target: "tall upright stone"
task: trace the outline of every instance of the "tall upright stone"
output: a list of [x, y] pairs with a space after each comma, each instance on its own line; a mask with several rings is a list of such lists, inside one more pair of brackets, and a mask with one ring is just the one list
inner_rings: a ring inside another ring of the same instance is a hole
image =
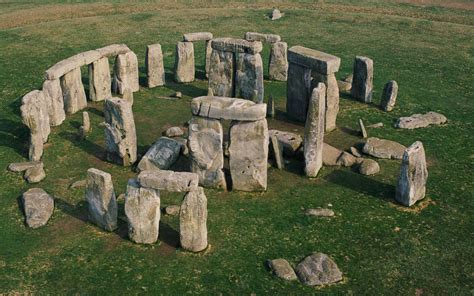
[[212, 91], [214, 96], [230, 97], [234, 97], [234, 90], [233, 86], [234, 80], [234, 56], [232, 52], [227, 52], [216, 50], [212, 50], [210, 61], [209, 74], [209, 87]]
[[269, 63], [269, 79], [277, 81], [287, 81], [288, 74], [287, 43], [285, 42], [276, 42], [271, 44], [271, 47]]
[[373, 60], [369, 58], [360, 56], [356, 56], [354, 61], [353, 72], [353, 78], [351, 92], [352, 97], [366, 103], [370, 103], [372, 101], [373, 83]]
[[323, 154], [323, 150], [325, 126], [325, 105], [326, 89], [325, 84], [319, 83], [317, 87], [313, 89], [313, 90], [309, 104], [308, 113], [305, 126], [304, 145], [305, 172], [308, 177], [316, 177], [323, 164], [322, 160]]
[[310, 94], [311, 80], [311, 69], [303, 67], [294, 63], [290, 63], [288, 68], [287, 91], [287, 95], [286, 110], [288, 114], [291, 118], [295, 120], [304, 122], [306, 118], [308, 107], [308, 103]]
[[209, 75], [211, 62], [212, 48], [211, 44], [211, 40], [207, 40], [206, 43], [205, 61], [205, 68], [206, 76], [208, 79]]
[[398, 85], [396, 81], [392, 80], [391, 80], [385, 84], [382, 95], [381, 103], [381, 107], [384, 111], [388, 112], [392, 111], [396, 103], [396, 101], [398, 93]]
[[73, 114], [87, 107], [87, 100], [82, 81], [80, 68], [75, 68], [75, 69], [67, 73], [60, 79], [63, 96], [64, 104], [64, 108], [66, 113]]
[[112, 98], [111, 89], [111, 80], [110, 71], [108, 57], [104, 57], [95, 61], [88, 66], [89, 72], [89, 99], [92, 101], [102, 101], [108, 98]]
[[126, 166], [133, 164], [137, 159], [137, 138], [131, 103], [119, 98], [113, 98], [111, 99], [106, 99], [104, 107], [105, 125], [105, 132], [106, 156], [108, 160]]
[[232, 121], [230, 129], [229, 164], [231, 173], [233, 189], [244, 191], [265, 191], [267, 187], [267, 172], [268, 150], [269, 139], [268, 128], [266, 119], [255, 121]]
[[117, 205], [111, 176], [109, 173], [93, 168], [87, 169], [87, 176], [85, 196], [88, 203], [89, 217], [93, 223], [108, 231], [114, 231], [117, 227]]
[[395, 199], [404, 206], [411, 206], [425, 197], [428, 174], [424, 148], [422, 142], [417, 141], [405, 150], [402, 161], [401, 169], [397, 184]]
[[192, 42], [178, 42], [175, 53], [175, 64], [174, 68], [175, 72], [175, 78], [176, 82], [181, 83], [186, 83], [194, 81], [195, 77], [195, 69], [194, 50], [194, 46]]
[[112, 88], [114, 93], [122, 95], [125, 89], [129, 88], [133, 92], [139, 91], [139, 79], [138, 62], [137, 57], [135, 53], [130, 51], [126, 53], [117, 55], [115, 60], [114, 69], [114, 74]]
[[129, 238], [136, 243], [147, 244], [155, 243], [158, 239], [159, 231], [160, 213], [160, 200], [159, 191], [154, 189], [141, 187], [139, 183], [136, 179], [130, 179], [127, 185], [127, 189], [125, 197], [125, 213], [127, 217]]
[[59, 126], [65, 120], [65, 116], [64, 103], [62, 91], [60, 81], [59, 79], [54, 79], [52, 80], [45, 80], [43, 84], [42, 90], [45, 97], [48, 108], [49, 121], [51, 126]]
[[223, 144], [223, 129], [220, 120], [193, 116], [189, 125], [188, 147], [191, 158], [191, 168], [192, 172], [197, 173], [199, 177], [199, 185], [210, 188], [221, 188], [226, 189], [226, 182], [223, 170], [224, 161]]
[[316, 73], [313, 76], [314, 79], [312, 83], [316, 85], [319, 83], [324, 83], [326, 87], [326, 96], [325, 103], [326, 101], [325, 112], [325, 131], [328, 132], [334, 130], [336, 126], [337, 115], [339, 110], [339, 89], [336, 78], [334, 72], [327, 75]]
[[260, 54], [238, 53], [240, 54], [236, 54], [236, 66], [235, 89], [235, 96], [244, 99], [250, 100], [256, 103], [263, 103], [264, 92], [263, 77], [263, 63]]
[[196, 189], [188, 192], [185, 196], [180, 209], [179, 228], [180, 226], [180, 244], [183, 249], [193, 252], [200, 252], [207, 248], [208, 244], [207, 235], [207, 218], [208, 214], [207, 209], [207, 199], [201, 186]]
[[146, 51], [146, 57], [145, 62], [147, 78], [147, 84], [150, 89], [157, 86], [161, 86], [165, 85], [165, 72], [164, 68], [163, 59], [162, 49], [160, 44], [154, 44], [152, 45], [148, 45]]

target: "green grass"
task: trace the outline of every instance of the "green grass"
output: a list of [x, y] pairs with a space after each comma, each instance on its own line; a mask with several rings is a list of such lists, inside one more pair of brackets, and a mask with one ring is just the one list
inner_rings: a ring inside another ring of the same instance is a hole
[[[73, 54], [113, 43], [126, 43], [139, 57], [142, 82], [144, 78], [144, 57], [146, 44], [162, 43], [168, 80], [166, 88], [143, 88], [135, 96], [134, 110], [140, 153], [144, 153], [166, 127], [184, 124], [191, 116], [189, 105], [191, 98], [208, 93], [206, 80], [184, 85], [172, 83], [174, 45], [185, 32], [210, 31], [216, 36], [242, 37], [246, 31], [277, 33], [291, 46], [297, 44], [324, 51], [342, 58], [338, 79], [350, 73], [355, 54], [373, 57], [375, 68], [375, 103], [367, 106], [342, 95], [337, 130], [326, 135], [326, 141], [340, 148], [347, 148], [362, 140], [347, 131], [357, 129], [357, 118], [363, 118], [368, 123], [384, 122], [384, 129], [369, 129], [369, 135], [394, 140], [407, 146], [419, 139], [425, 144], [429, 168], [426, 200], [410, 212], [393, 201], [400, 161], [380, 160], [381, 173], [372, 177], [363, 176], [345, 168], [323, 168], [318, 179], [309, 180], [302, 175], [302, 163], [294, 159], [285, 171], [269, 170], [268, 192], [263, 193], [222, 192], [206, 189], [209, 212], [208, 224], [210, 249], [203, 254], [189, 254], [177, 248], [178, 218], [162, 216], [159, 244], [151, 246], [136, 245], [126, 239], [126, 225], [121, 221], [118, 233], [105, 233], [84, 220], [87, 213], [82, 189], [68, 190], [69, 183], [84, 178], [89, 166], [112, 173], [116, 194], [124, 193], [127, 179], [136, 175], [130, 169], [103, 162], [102, 103], [88, 105], [94, 131], [86, 141], [79, 141], [76, 136], [81, 117], [80, 113], [71, 116], [59, 127], [53, 129], [44, 156], [47, 178], [39, 185], [56, 197], [56, 209], [47, 226], [36, 230], [26, 229], [17, 199], [30, 186], [18, 175], [0, 169], [0, 293], [80, 294], [185, 294], [352, 294], [472, 294], [474, 285], [473, 208], [474, 130], [473, 11], [438, 7], [422, 7], [405, 4], [346, 1], [327, 1], [314, 4], [286, 4], [285, 17], [274, 23], [264, 17], [275, 4], [208, 4], [175, 4], [177, 9], [145, 9], [147, 4], [115, 3], [115, 13], [101, 13], [40, 21], [19, 26], [5, 26], [1, 22], [27, 8], [39, 14], [45, 10], [39, 4], [0, 3], [0, 58], [0, 167], [5, 169], [8, 163], [25, 160], [27, 155], [28, 131], [21, 123], [19, 112], [20, 98], [28, 91], [41, 87], [44, 70], [56, 62]], [[337, 262], [345, 277], [343, 283], [319, 289], [279, 280], [267, 271], [264, 264], [267, 259], [284, 258], [295, 264], [314, 251], [326, 252]], [[449, 118], [448, 125], [408, 131], [391, 128], [397, 117], [428, 111], [441, 112]], [[270, 126], [302, 132], [304, 126], [285, 121], [286, 83], [265, 81], [265, 93], [276, 98], [277, 119], [268, 121]], [[386, 113], [377, 108], [383, 85], [390, 79], [396, 80], [401, 88], [394, 112]], [[330, 202], [337, 215], [331, 219], [308, 218], [303, 213], [303, 208], [326, 207]], [[181, 196], [162, 192], [162, 205], [179, 204]], [[198, 74], [202, 77], [204, 44], [196, 44]], [[157, 99], [181, 90], [185, 97], [178, 101]], [[268, 63], [267, 46], [262, 54], [266, 68]], [[119, 215], [124, 215], [121, 201]], [[52, 7], [61, 10], [63, 3]], [[83, 4], [84, 11], [93, 7]]]

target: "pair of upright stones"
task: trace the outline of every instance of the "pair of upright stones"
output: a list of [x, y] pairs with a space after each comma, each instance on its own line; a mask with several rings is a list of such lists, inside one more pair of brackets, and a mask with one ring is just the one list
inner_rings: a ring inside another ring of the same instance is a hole
[[234, 98], [211, 96], [193, 98], [191, 105], [193, 117], [190, 122], [189, 128], [188, 147], [192, 162], [192, 169], [199, 177], [199, 184], [205, 187], [214, 188], [227, 188], [226, 180], [223, 169], [224, 161], [222, 120], [231, 120], [229, 136], [230, 141], [229, 148], [229, 165], [233, 189], [244, 191], [265, 191], [267, 187], [268, 132], [268, 128], [266, 118], [266, 104], [257, 104], [248, 100]]
[[195, 80], [195, 65], [194, 46], [194, 42], [205, 41], [206, 45], [205, 62], [205, 66], [206, 76], [208, 76], [209, 70], [211, 51], [211, 43], [210, 41], [213, 37], [212, 33], [208, 32], [198, 32], [196, 33], [188, 33], [183, 35], [183, 41], [178, 43], [176, 47], [175, 58], [175, 64], [174, 68], [175, 74], [175, 81], [179, 83], [187, 83], [191, 82]]

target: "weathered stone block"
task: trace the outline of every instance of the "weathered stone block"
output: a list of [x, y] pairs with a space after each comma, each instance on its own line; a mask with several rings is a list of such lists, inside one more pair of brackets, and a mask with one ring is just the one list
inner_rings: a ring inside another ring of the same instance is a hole
[[269, 62], [269, 79], [277, 81], [287, 81], [288, 73], [288, 63], [287, 52], [288, 50], [286, 42], [276, 42], [271, 45], [270, 57]]
[[146, 170], [141, 172], [138, 176], [138, 180], [141, 186], [148, 188], [173, 192], [186, 192], [196, 190], [199, 182], [199, 178], [197, 174], [188, 172], [177, 172], [165, 170]]
[[173, 139], [165, 137], [160, 137], [149, 149], [140, 161], [137, 167], [138, 171], [151, 170], [165, 170], [171, 167], [177, 160], [179, 156], [181, 149], [181, 144]]
[[115, 60], [114, 69], [113, 83], [112, 88], [115, 94], [123, 94], [125, 89], [129, 89], [133, 92], [139, 91], [139, 79], [138, 62], [137, 57], [135, 53], [130, 51], [126, 53], [117, 55]]
[[102, 101], [108, 98], [112, 98], [111, 89], [111, 78], [110, 73], [109, 62], [107, 56], [97, 60], [90, 64], [89, 65], [89, 99], [92, 101]]
[[192, 42], [178, 42], [175, 53], [175, 64], [174, 68], [175, 72], [175, 78], [176, 82], [181, 83], [186, 83], [194, 81], [195, 77], [195, 69], [194, 50], [194, 46]]
[[243, 39], [227, 38], [217, 38], [212, 40], [212, 48], [217, 50], [222, 51], [237, 53], [249, 53], [253, 54], [260, 53], [263, 47], [262, 43], [258, 41], [248, 41]]
[[275, 43], [281, 41], [281, 37], [279, 35], [273, 34], [266, 34], [254, 32], [246, 32], [245, 36], [244, 38], [248, 41], [257, 41], [269, 43]]
[[300, 46], [292, 46], [288, 51], [288, 60], [290, 64], [294, 63], [300, 66], [311, 69], [318, 73], [326, 75], [334, 73], [338, 71], [340, 66], [340, 58], [320, 51], [315, 50]]
[[46, 225], [46, 224], [52, 215], [54, 210], [54, 201], [53, 197], [40, 188], [31, 188], [22, 194], [22, 203], [25, 216], [25, 221], [28, 226], [32, 228], [37, 228]]
[[180, 232], [180, 244], [183, 249], [193, 252], [200, 252], [207, 248], [208, 244], [207, 235], [207, 199], [201, 186], [189, 192], [185, 196], [180, 209], [180, 218], [179, 222]]
[[325, 128], [326, 132], [333, 131], [336, 127], [336, 122], [339, 109], [339, 90], [336, 78], [334, 74], [325, 75], [316, 73], [313, 73], [313, 85], [321, 82], [325, 84], [326, 88], [326, 100], [325, 98], [326, 105], [325, 110], [326, 108], [325, 121]]
[[406, 147], [399, 143], [392, 141], [378, 138], [374, 137], [369, 137], [363, 147], [363, 153], [379, 158], [396, 159], [402, 159]]
[[313, 90], [309, 104], [308, 113], [305, 125], [304, 147], [305, 165], [305, 172], [308, 177], [316, 177], [322, 166], [325, 124], [325, 105], [326, 87], [323, 83], [319, 83], [317, 87], [313, 89]]
[[260, 54], [254, 54], [240, 53], [236, 55], [236, 65], [235, 88], [235, 96], [249, 100], [250, 100], [256, 103], [263, 103], [264, 92], [263, 77], [263, 63]]
[[352, 97], [366, 103], [370, 103], [372, 101], [373, 81], [373, 61], [369, 58], [365, 57], [357, 56], [354, 61], [353, 72], [353, 78], [351, 92]]
[[339, 269], [335, 262], [325, 254], [321, 253], [315, 253], [307, 257], [296, 266], [295, 271], [298, 277], [303, 284], [310, 286], [321, 285], [325, 285], [340, 281], [342, 280], [342, 274]]
[[52, 126], [59, 126], [65, 119], [66, 115], [65, 115], [63, 95], [60, 82], [58, 78], [53, 80], [45, 80], [43, 84], [42, 90], [45, 97], [46, 103], [48, 107], [48, 112], [50, 124]]
[[209, 74], [209, 87], [212, 91], [214, 96], [234, 97], [234, 54], [231, 52], [227, 52], [216, 50], [212, 50], [210, 59]]
[[107, 57], [116, 56], [122, 54], [124, 54], [131, 51], [126, 44], [113, 44], [95, 50], [101, 54], [102, 57]]
[[300, 66], [296, 64], [290, 63], [288, 70], [287, 89], [287, 95], [286, 110], [288, 115], [293, 119], [298, 121], [305, 122], [307, 114], [308, 105], [311, 88], [311, 70], [307, 68]]
[[82, 81], [80, 68], [75, 68], [75, 69], [67, 73], [60, 79], [63, 96], [64, 104], [64, 108], [67, 113], [72, 114], [77, 112], [87, 107], [87, 100]]
[[91, 167], [87, 172], [87, 183], [85, 192], [85, 196], [88, 203], [89, 216], [92, 222], [104, 229], [111, 232], [117, 228], [117, 205], [111, 175], [103, 171]]
[[248, 100], [234, 98], [207, 96], [201, 96], [193, 99], [191, 103], [191, 108], [193, 115], [204, 117], [229, 120], [250, 121], [265, 119], [266, 115], [266, 104], [256, 104]]
[[207, 41], [213, 39], [213, 34], [209, 32], [196, 32], [192, 33], [187, 33], [183, 35], [183, 41], [188, 42], [203, 41]]
[[147, 84], [149, 88], [165, 85], [165, 72], [164, 68], [163, 59], [162, 49], [160, 44], [147, 45], [145, 64], [147, 76]]
[[391, 80], [385, 84], [382, 95], [381, 103], [381, 107], [384, 111], [388, 112], [392, 111], [396, 103], [397, 96], [398, 92], [398, 85], [396, 81], [392, 80]]
[[433, 112], [429, 112], [425, 114], [414, 114], [408, 117], [400, 117], [395, 125], [396, 128], [409, 129], [421, 128], [426, 127], [430, 125], [438, 125], [443, 124], [447, 122], [447, 118], [443, 115], [439, 113]]
[[102, 56], [100, 52], [95, 50], [88, 50], [90, 51], [83, 52], [70, 57], [59, 62], [54, 65], [48, 69], [45, 73], [45, 79], [50, 80], [58, 79], [62, 76], [82, 66], [87, 65], [101, 58]]

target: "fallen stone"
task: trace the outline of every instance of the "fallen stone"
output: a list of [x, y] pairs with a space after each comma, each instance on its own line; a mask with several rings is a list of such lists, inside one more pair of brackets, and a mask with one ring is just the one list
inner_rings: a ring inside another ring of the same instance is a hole
[[267, 105], [267, 116], [273, 118], [275, 117], [275, 107], [273, 97], [270, 95]]
[[340, 150], [326, 143], [324, 143], [323, 148], [323, 165], [326, 166], [337, 166], [341, 165], [341, 162], [338, 162], [339, 159], [343, 151]]
[[367, 126], [367, 128], [380, 128], [384, 126], [385, 125], [381, 122], [373, 124]]
[[356, 158], [352, 155], [351, 154], [344, 151], [341, 151], [341, 153], [338, 159], [337, 160], [337, 164], [345, 167], [349, 167], [355, 164], [356, 162]]
[[271, 45], [269, 68], [269, 79], [277, 81], [287, 81], [288, 73], [288, 66], [289, 68], [287, 56], [288, 47], [286, 42], [276, 42]]
[[348, 82], [352, 84], [353, 78], [353, 74], [352, 73], [348, 75], [344, 80], [346, 82]]
[[147, 84], [149, 88], [165, 85], [165, 73], [163, 59], [162, 49], [160, 44], [153, 44], [147, 46], [145, 64], [146, 68], [147, 80]]
[[180, 206], [176, 205], [171, 205], [166, 207], [165, 207], [164, 211], [166, 215], [174, 216], [179, 215], [180, 210]]
[[246, 32], [245, 36], [244, 38], [249, 41], [257, 41], [269, 43], [274, 43], [279, 42], [281, 41], [281, 37], [279, 35], [273, 34], [266, 34], [254, 32]]
[[264, 92], [263, 77], [263, 63], [260, 54], [254, 54], [240, 53], [236, 55], [236, 63], [235, 86], [235, 97], [246, 99], [258, 103], [263, 103]]
[[202, 187], [197, 187], [197, 188], [187, 193], [186, 194], [180, 209], [180, 220], [179, 224], [180, 232], [180, 243], [182, 248], [188, 251], [195, 252], [200, 252], [207, 248], [208, 244], [207, 237], [207, 218], [208, 214], [207, 209], [207, 200]]
[[63, 95], [64, 105], [65, 112], [69, 114], [73, 114], [87, 107], [87, 100], [82, 81], [80, 68], [75, 68], [60, 78], [60, 82]]
[[379, 158], [394, 159], [402, 159], [404, 151], [405, 151], [406, 147], [396, 142], [388, 140], [376, 138], [377, 137], [368, 138], [363, 148], [363, 153]]
[[174, 95], [173, 93], [173, 97], [180, 99], [181, 99], [183, 95], [182, 94], [181, 92], [177, 91], [177, 93], [176, 91]]
[[216, 38], [211, 41], [212, 48], [219, 51], [223, 51], [237, 53], [247, 53], [256, 54], [261, 52], [263, 47], [262, 43], [258, 41], [248, 41], [243, 39], [227, 38]]
[[179, 143], [181, 147], [181, 154], [183, 155], [187, 155], [189, 154], [189, 150], [187, 146], [188, 140], [188, 139], [181, 137], [174, 137], [173, 140]]
[[353, 77], [351, 92], [352, 97], [366, 103], [370, 103], [372, 101], [373, 81], [373, 60], [367, 57], [357, 56], [355, 59], [353, 69], [354, 76]]
[[288, 281], [292, 281], [297, 280], [297, 277], [293, 269], [286, 259], [275, 259], [273, 260], [269, 260], [268, 259], [267, 264], [269, 268], [276, 276], [280, 278]]
[[189, 33], [183, 34], [183, 41], [188, 42], [203, 41], [207, 41], [213, 39], [213, 34], [209, 32], [196, 32], [192, 33]]
[[107, 56], [97, 60], [90, 64], [88, 68], [89, 72], [89, 99], [92, 101], [102, 101], [108, 98], [112, 98], [111, 89], [111, 78], [110, 73], [109, 62]]
[[362, 157], [362, 156], [357, 148], [353, 147], [350, 147], [350, 150], [351, 154], [358, 158]]
[[283, 169], [285, 165], [284, 159], [283, 156], [283, 146], [275, 135], [271, 136], [270, 135], [271, 150], [271, 154], [272, 154], [278, 169]]
[[30, 168], [25, 171], [24, 177], [27, 182], [31, 184], [38, 183], [42, 181], [46, 176], [46, 174], [42, 165], [41, 166], [37, 166]]
[[195, 67], [194, 50], [194, 46], [192, 42], [178, 42], [175, 53], [175, 64], [174, 69], [175, 77], [175, 81], [179, 83], [188, 83], [194, 81], [195, 77]]
[[45, 80], [43, 84], [42, 90], [45, 97], [46, 102], [48, 111], [50, 126], [59, 126], [65, 119], [66, 115], [65, 115], [63, 95], [60, 82], [58, 78], [53, 80]]
[[149, 149], [140, 161], [137, 167], [138, 171], [151, 170], [166, 170], [172, 166], [177, 160], [179, 156], [181, 149], [181, 144], [174, 140], [166, 137], [160, 137]]
[[306, 285], [310, 286], [321, 285], [325, 285], [337, 282], [342, 280], [342, 274], [334, 261], [325, 254], [321, 253], [314, 253], [306, 258], [298, 264], [295, 270], [298, 277], [301, 282]]
[[103, 171], [93, 168], [87, 169], [87, 181], [85, 193], [85, 196], [88, 203], [89, 217], [93, 223], [108, 231], [114, 231], [117, 227], [117, 205], [111, 175]]
[[447, 122], [447, 118], [443, 115], [439, 113], [433, 112], [429, 112], [425, 114], [414, 114], [409, 117], [400, 117], [395, 125], [396, 128], [409, 129], [421, 128], [426, 127], [430, 125], [438, 125], [443, 124]]
[[398, 92], [398, 85], [396, 81], [392, 80], [390, 80], [384, 87], [382, 95], [381, 104], [381, 108], [385, 111], [387, 112], [392, 111], [396, 103], [397, 96]]
[[101, 54], [102, 57], [107, 57], [116, 56], [122, 54], [124, 54], [131, 51], [126, 44], [113, 44], [95, 50]]
[[36, 229], [37, 228], [46, 225], [48, 221], [52, 215], [54, 210], [54, 201], [53, 197], [40, 188], [31, 188], [22, 194], [22, 204], [25, 216], [25, 221], [28, 227]]
[[365, 175], [374, 175], [380, 172], [380, 167], [378, 163], [374, 160], [370, 159], [364, 159], [359, 165], [359, 173]]
[[359, 126], [361, 133], [361, 134], [363, 138], [367, 138], [368, 136], [368, 135], [363, 122], [362, 119], [359, 119]]
[[295, 155], [296, 151], [302, 146], [303, 142], [303, 138], [299, 135], [295, 133], [291, 132], [282, 131], [276, 130], [269, 130], [269, 136], [276, 136], [279, 141], [280, 142], [281, 142], [283, 146], [283, 150], [284, 154], [291, 157]]
[[348, 93], [350, 92], [352, 87], [352, 83], [350, 82], [338, 80], [337, 83], [338, 87], [340, 92], [344, 92]]
[[312, 95], [310, 99], [305, 126], [304, 144], [305, 174], [309, 177], [316, 177], [323, 164], [323, 151], [325, 124], [325, 107], [326, 87], [324, 83], [319, 83], [317, 87], [313, 89]]
[[40, 161], [30, 161], [26, 162], [22, 162], [14, 163], [9, 164], [8, 168], [7, 169], [12, 172], [21, 172], [26, 171], [26, 170], [31, 168], [43, 166], [43, 163]]
[[280, 10], [279, 10], [275, 8], [276, 9], [273, 9], [271, 14], [270, 17], [272, 21], [275, 20], [277, 20], [283, 17], [284, 15], [284, 13], [281, 13]]
[[138, 181], [143, 187], [172, 192], [186, 192], [196, 190], [198, 186], [199, 180], [198, 175], [194, 173], [186, 172], [177, 172], [165, 170], [146, 170], [141, 172], [138, 176]]
[[90, 51], [83, 52], [72, 56], [57, 63], [45, 71], [45, 79], [50, 80], [58, 79], [68, 73], [75, 69], [79, 68], [82, 66], [87, 65], [101, 58], [102, 56], [100, 52], [95, 50], [88, 50]]
[[214, 96], [233, 97], [234, 95], [233, 89], [234, 83], [234, 77], [235, 73], [234, 68], [234, 55], [232, 52], [228, 52], [217, 50], [212, 50], [210, 58], [209, 71], [209, 89], [213, 92], [209, 96]]
[[324, 208], [316, 208], [312, 209], [307, 209], [305, 212], [306, 215], [311, 216], [329, 217], [333, 217], [335, 214], [333, 210]]
[[178, 137], [184, 135], [184, 132], [182, 128], [177, 126], [173, 127], [171, 127], [166, 130], [165, 132], [165, 136], [168, 137]]
[[248, 100], [234, 98], [201, 96], [193, 99], [191, 103], [191, 109], [193, 114], [199, 116], [218, 119], [245, 121], [255, 121], [265, 119], [266, 115], [266, 104], [256, 104]]
[[288, 51], [288, 61], [306, 68], [313, 70], [318, 73], [326, 75], [334, 73], [338, 71], [340, 66], [340, 58], [323, 52], [297, 45], [292, 47]]
[[124, 54], [120, 54], [116, 56], [114, 67], [114, 74], [112, 88], [114, 93], [122, 95], [125, 89], [129, 89], [133, 92], [139, 91], [139, 79], [138, 62], [136, 54], [131, 51]]
[[72, 183], [69, 187], [69, 189], [73, 189], [78, 188], [86, 187], [87, 183], [87, 180], [85, 179], [83, 180], [79, 180]]
[[307, 114], [308, 104], [311, 93], [311, 69], [298, 65], [294, 63], [290, 63], [288, 68], [287, 89], [287, 93], [286, 110], [289, 117], [293, 119], [301, 122], [305, 122]]

